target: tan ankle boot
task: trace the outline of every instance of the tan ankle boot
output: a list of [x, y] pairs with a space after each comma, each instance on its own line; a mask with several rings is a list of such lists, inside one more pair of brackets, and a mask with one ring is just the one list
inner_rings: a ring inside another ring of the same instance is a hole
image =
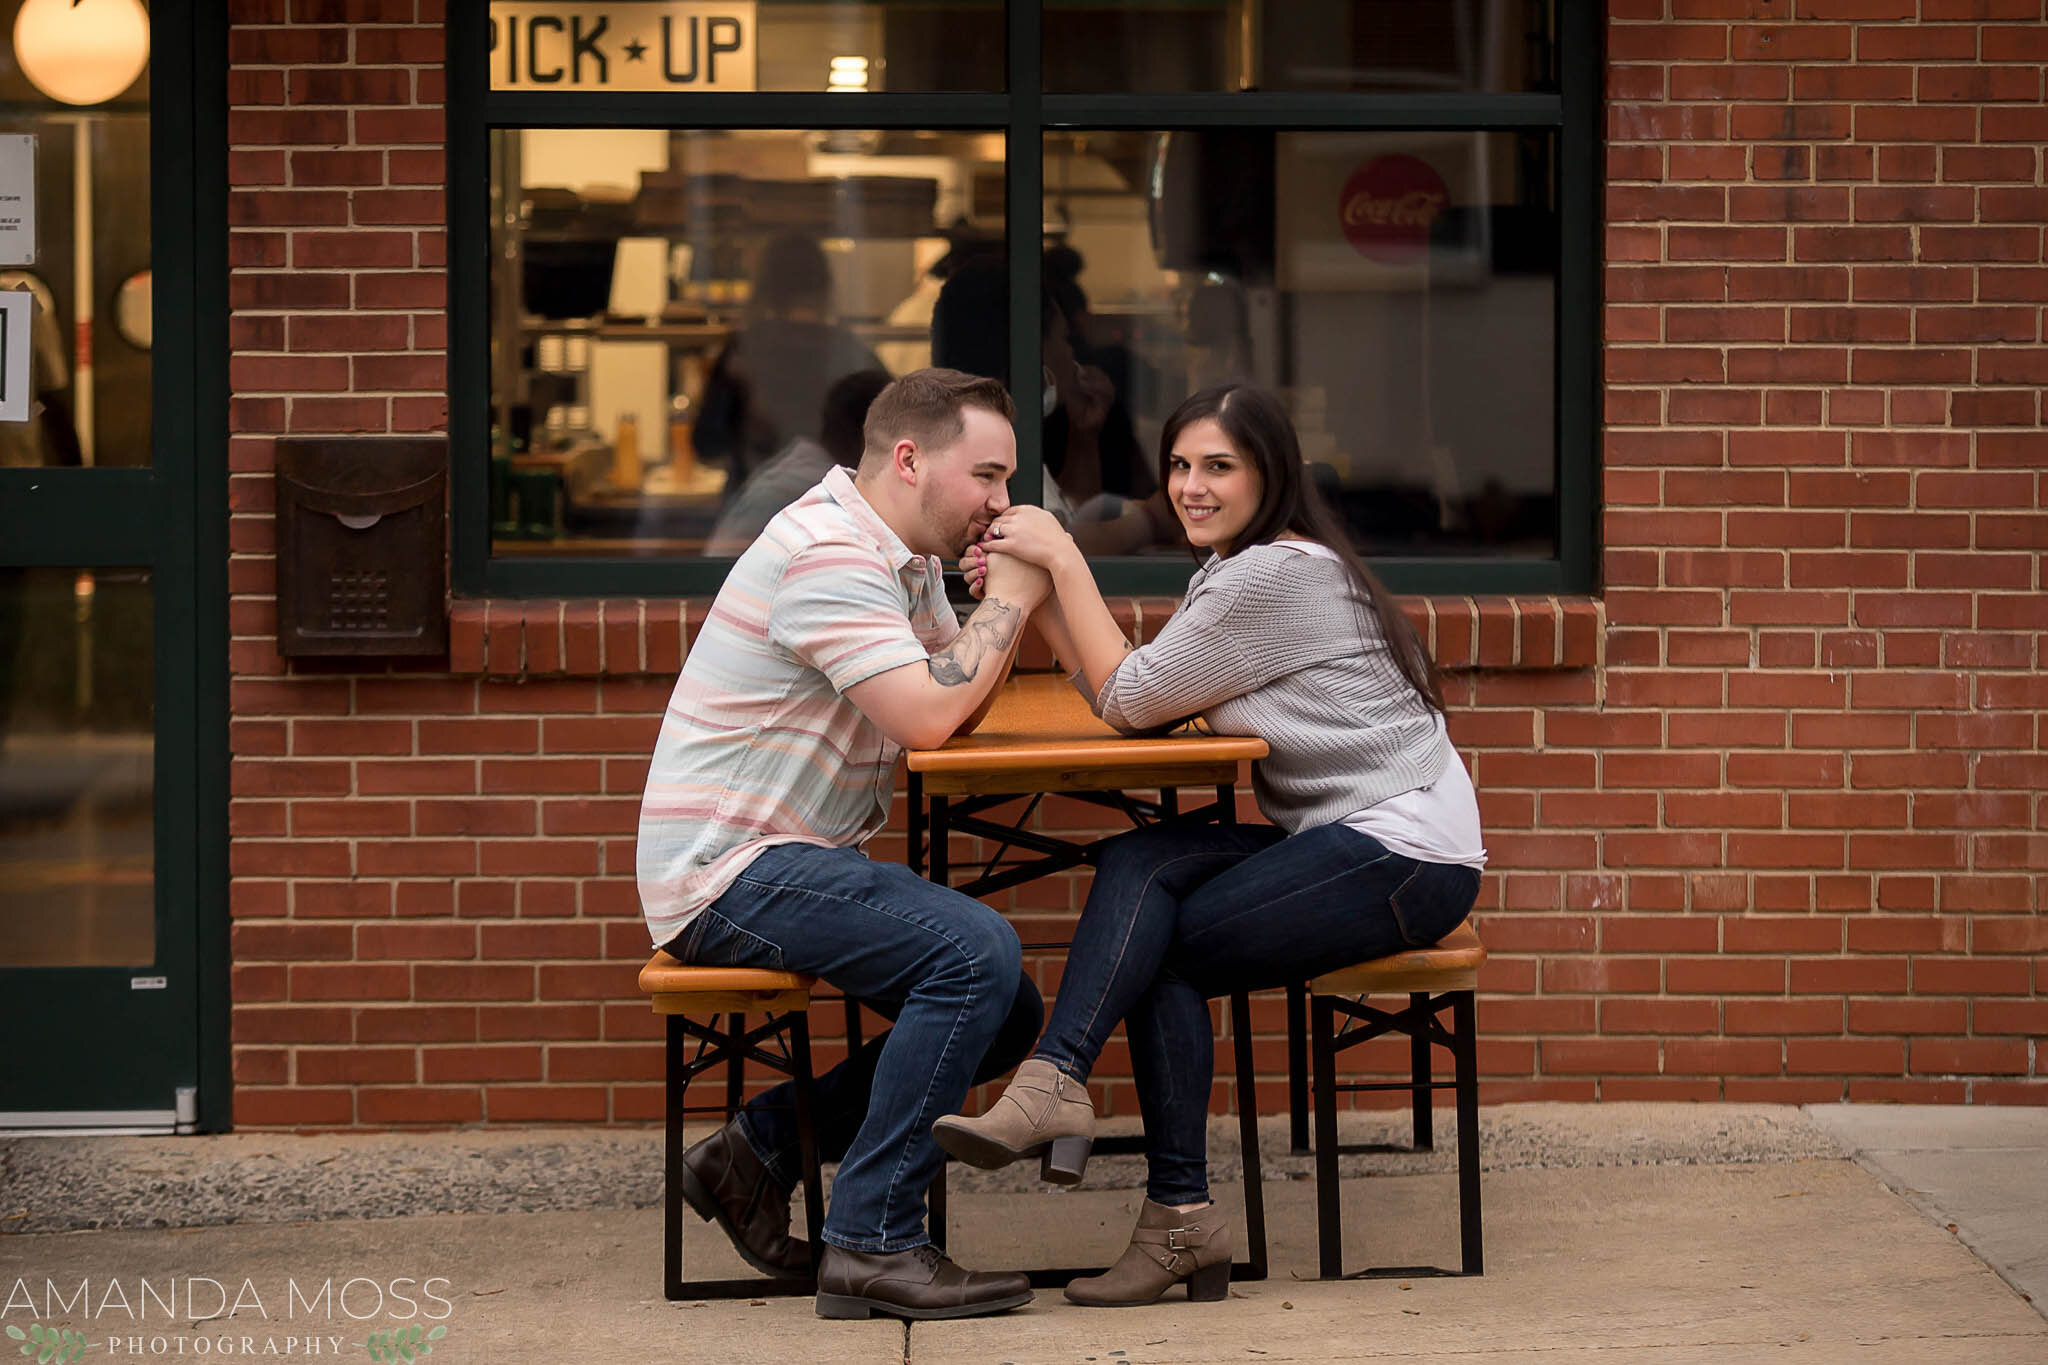
[[1116, 1263], [1103, 1275], [1075, 1279], [1064, 1288], [1067, 1299], [1083, 1306], [1138, 1306], [1152, 1303], [1175, 1283], [1186, 1279], [1190, 1302], [1220, 1301], [1228, 1296], [1232, 1242], [1228, 1220], [1214, 1203], [1186, 1214], [1146, 1199], [1130, 1243]]
[[1010, 1085], [985, 1114], [975, 1119], [951, 1114], [934, 1122], [933, 1138], [949, 1154], [979, 1168], [994, 1169], [1031, 1155], [1041, 1155], [1041, 1178], [1055, 1184], [1073, 1184], [1081, 1181], [1092, 1144], [1095, 1118], [1085, 1084], [1068, 1077], [1050, 1062], [1035, 1057], [1022, 1063]]

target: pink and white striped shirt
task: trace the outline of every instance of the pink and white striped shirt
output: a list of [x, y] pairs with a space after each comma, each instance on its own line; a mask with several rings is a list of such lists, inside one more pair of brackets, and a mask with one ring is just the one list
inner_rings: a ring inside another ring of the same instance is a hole
[[664, 715], [641, 807], [637, 857], [639, 891], [652, 942], [666, 946], [766, 848], [783, 842], [847, 848], [865, 843], [889, 817], [898, 749], [843, 693], [856, 683], [907, 664], [923, 662], [959, 634], [957, 617], [945, 598], [940, 561], [910, 551], [859, 493], [847, 470], [835, 467], [811, 490], [776, 515], [731, 570], [690, 650]]

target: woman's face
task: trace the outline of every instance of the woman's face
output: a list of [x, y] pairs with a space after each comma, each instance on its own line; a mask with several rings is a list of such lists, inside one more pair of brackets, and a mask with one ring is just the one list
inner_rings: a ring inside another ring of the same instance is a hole
[[1235, 541], [1251, 522], [1262, 497], [1262, 479], [1250, 460], [1236, 449], [1218, 423], [1210, 417], [1191, 422], [1179, 432], [1169, 453], [1167, 493], [1192, 545], [1228, 556]]

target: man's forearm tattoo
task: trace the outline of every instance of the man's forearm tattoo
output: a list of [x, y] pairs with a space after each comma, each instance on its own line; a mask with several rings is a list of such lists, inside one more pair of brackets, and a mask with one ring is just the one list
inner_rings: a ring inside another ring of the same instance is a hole
[[985, 661], [1006, 657], [1024, 618], [1017, 608], [999, 599], [990, 598], [983, 602], [950, 645], [927, 659], [930, 676], [943, 687], [961, 685], [974, 679]]

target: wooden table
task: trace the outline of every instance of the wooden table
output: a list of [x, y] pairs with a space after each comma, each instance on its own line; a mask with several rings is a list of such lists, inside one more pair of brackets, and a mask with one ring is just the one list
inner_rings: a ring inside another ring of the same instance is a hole
[[[909, 750], [910, 860], [915, 871], [976, 897], [1093, 861], [1102, 841], [1076, 844], [1022, 828], [1040, 797], [1054, 792], [1120, 811], [1139, 823], [1235, 823], [1234, 790], [1241, 762], [1267, 755], [1264, 740], [1183, 730], [1162, 737], [1125, 737], [1093, 715], [1086, 701], [1065, 678], [1047, 674], [1012, 675], [980, 728], [933, 750]], [[952, 882], [946, 839], [954, 831], [998, 839], [998, 853], [981, 875], [961, 885]], [[1177, 803], [1181, 787], [1212, 787], [1214, 803], [1183, 813]], [[985, 811], [1025, 797], [1031, 803], [1007, 826], [981, 818]], [[996, 864], [1010, 845], [1033, 850], [1043, 858], [996, 871]], [[1131, 796], [1132, 791], [1159, 790], [1157, 802]], [[931, 853], [928, 873], [923, 857], [927, 842]]]
[[[1121, 812], [1136, 825], [1165, 826], [1236, 823], [1235, 787], [1241, 763], [1268, 754], [1264, 740], [1184, 730], [1157, 737], [1126, 737], [1093, 715], [1086, 701], [1064, 676], [1031, 674], [1011, 676], [979, 728], [936, 749], [908, 751], [909, 863], [920, 874], [971, 896], [984, 895], [1095, 861], [1105, 839], [1071, 840], [1024, 828], [1043, 796], [1054, 793]], [[1267, 1268], [1262, 1189], [1256, 1168], [1256, 1106], [1240, 1103], [1241, 1142], [1247, 1155], [1245, 1189], [1246, 1259], [1232, 1264], [1233, 1280], [1265, 1279]], [[978, 873], [959, 883], [953, 879], [947, 842], [954, 832], [996, 840], [996, 852]], [[1231, 1000], [1233, 1039], [1239, 1075], [1252, 1075], [1248, 996], [1237, 992]], [[1094, 1269], [1050, 1269], [1029, 1271], [1033, 1285], [1053, 1288]], [[943, 1179], [932, 1193], [933, 1240], [945, 1246]], [[1178, 792], [1185, 787], [1210, 787], [1213, 798], [1205, 805], [1182, 810]], [[1142, 1139], [1102, 1138], [1096, 1152], [1142, 1151]], [[1023, 801], [1005, 822], [987, 818], [996, 808]], [[1003, 862], [1012, 847], [1036, 856]], [[1067, 947], [1064, 943], [1026, 943], [1027, 948]], [[1157, 799], [1134, 794], [1154, 791]]]

